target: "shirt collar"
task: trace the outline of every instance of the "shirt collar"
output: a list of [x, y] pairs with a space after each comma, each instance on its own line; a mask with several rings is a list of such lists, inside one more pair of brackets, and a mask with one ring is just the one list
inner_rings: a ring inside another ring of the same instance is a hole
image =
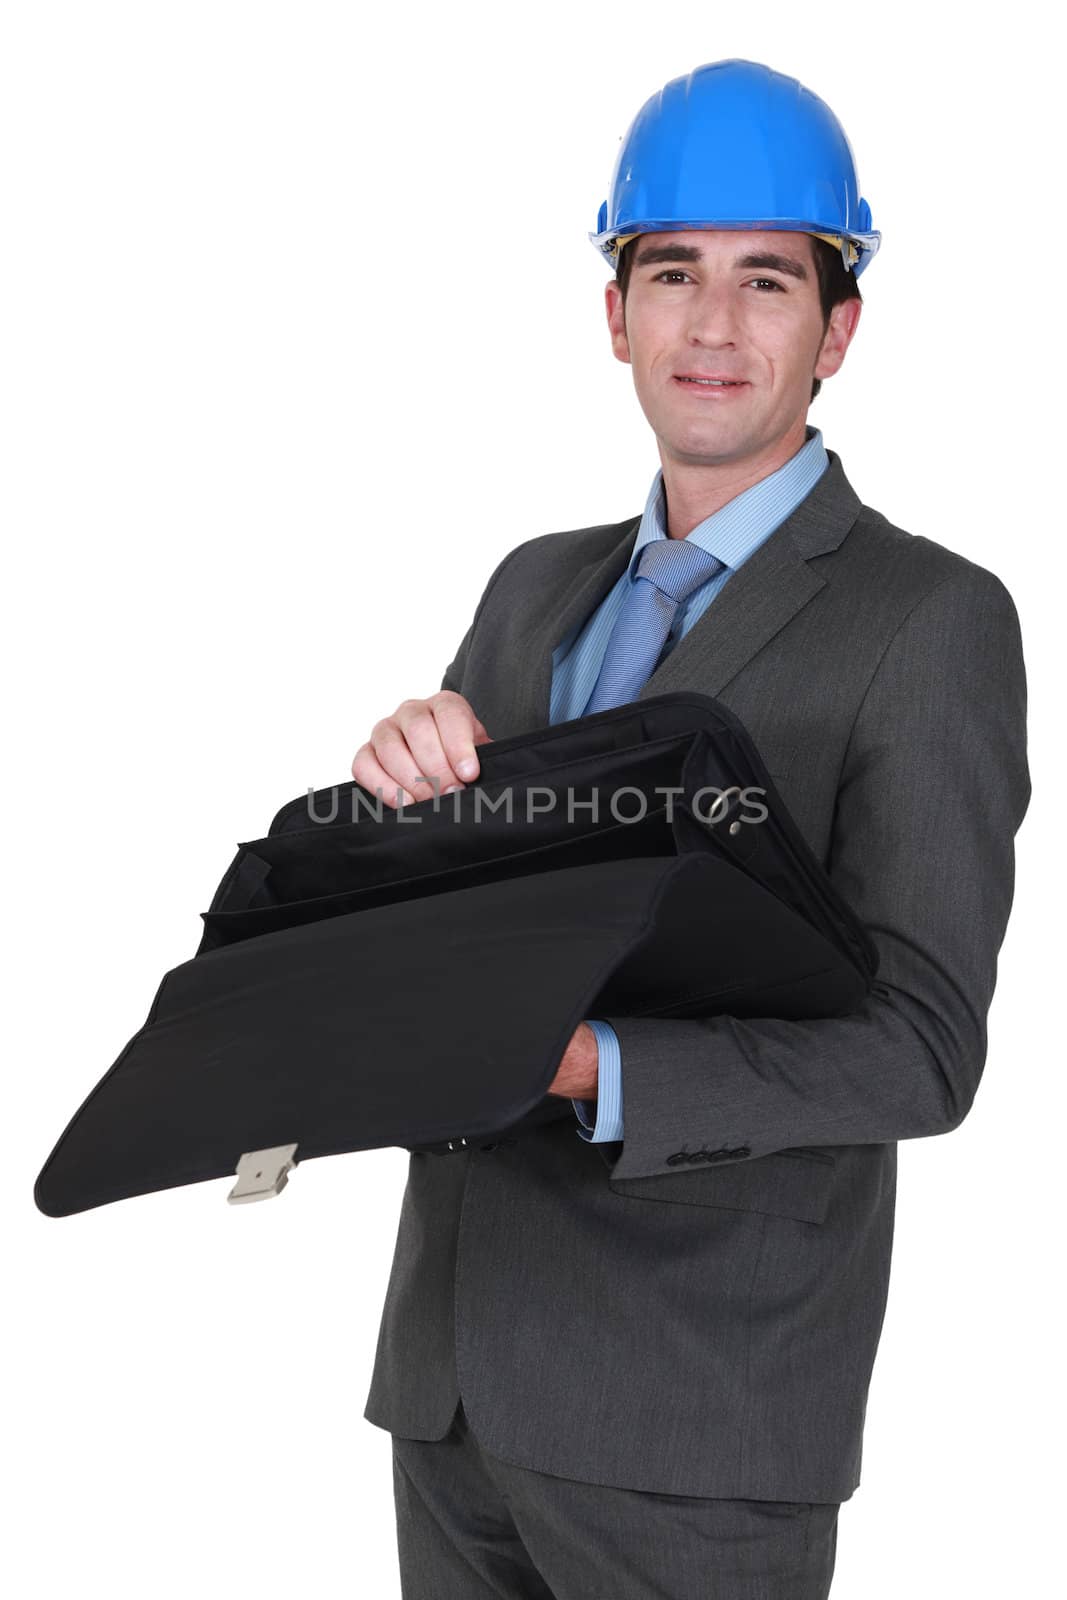
[[[770, 534], [791, 514], [829, 465], [821, 431], [809, 424], [805, 427], [806, 441], [783, 466], [743, 491], [696, 526], [686, 537], [720, 559], [729, 569], [737, 569]], [[649, 492], [628, 567], [631, 580], [643, 546], [652, 540], [667, 538], [663, 473], [659, 469]]]

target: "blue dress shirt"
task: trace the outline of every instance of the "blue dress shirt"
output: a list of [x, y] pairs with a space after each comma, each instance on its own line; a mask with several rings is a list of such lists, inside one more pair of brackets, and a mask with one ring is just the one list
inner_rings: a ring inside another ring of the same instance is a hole
[[[725, 568], [707, 580], [679, 608], [662, 653], [661, 662], [699, 620], [732, 575], [804, 500], [829, 464], [820, 430], [807, 424], [805, 444], [779, 469], [745, 490], [695, 527], [686, 537], [723, 561]], [[556, 645], [552, 659], [550, 725], [582, 716], [593, 691], [615, 622], [622, 607], [644, 545], [651, 540], [667, 538], [663, 476], [658, 469], [648, 495], [628, 566], [596, 609]], [[621, 1052], [617, 1035], [607, 1022], [587, 1019], [598, 1043], [598, 1096], [595, 1101], [571, 1100], [581, 1125], [576, 1131], [591, 1143], [623, 1139]]]

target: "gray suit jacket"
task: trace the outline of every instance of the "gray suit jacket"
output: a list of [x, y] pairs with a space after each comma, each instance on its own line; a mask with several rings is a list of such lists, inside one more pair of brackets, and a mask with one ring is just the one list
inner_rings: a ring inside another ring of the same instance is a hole
[[[859, 1483], [866, 1398], [885, 1310], [893, 1233], [897, 1140], [949, 1132], [967, 1115], [985, 1063], [986, 1016], [1013, 894], [1014, 836], [1028, 805], [1024, 669], [1018, 620], [1010, 595], [995, 575], [925, 537], [909, 535], [860, 502], [833, 451], [828, 469], [803, 502], [757, 550], [647, 682], [638, 699], [680, 688], [715, 696], [744, 720], [802, 833], [875, 940], [881, 960], [872, 996], [851, 1016], [816, 1020], [608, 1018], [621, 1040], [625, 1140], [601, 1145], [580, 1139], [572, 1106], [515, 1144], [448, 1155], [412, 1154], [365, 1418], [399, 1435], [434, 1440], [446, 1433], [461, 1392], [473, 1433], [492, 1454], [533, 1469], [597, 1483], [675, 1494], [810, 1501], [844, 1501]], [[514, 548], [494, 570], [442, 685], [463, 693], [495, 739], [548, 725], [552, 647], [607, 593], [631, 555], [640, 519], [535, 537]], [[723, 1165], [667, 1165], [679, 1148], [749, 1146], [751, 1158]]]

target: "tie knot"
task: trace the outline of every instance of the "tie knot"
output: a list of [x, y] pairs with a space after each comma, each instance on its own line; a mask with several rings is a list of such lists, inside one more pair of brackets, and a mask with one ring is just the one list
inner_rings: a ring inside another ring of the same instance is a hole
[[651, 541], [643, 547], [634, 576], [648, 579], [663, 593], [676, 602], [682, 602], [703, 583], [723, 569], [726, 564], [700, 546], [685, 539], [668, 537]]

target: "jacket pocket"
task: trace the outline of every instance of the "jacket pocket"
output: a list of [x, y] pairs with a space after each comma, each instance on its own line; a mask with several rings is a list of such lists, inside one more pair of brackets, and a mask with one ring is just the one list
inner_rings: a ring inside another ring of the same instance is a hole
[[618, 1194], [638, 1200], [748, 1211], [816, 1224], [824, 1222], [835, 1180], [836, 1158], [825, 1151], [799, 1149], [780, 1151], [752, 1159], [715, 1166], [702, 1166], [659, 1175], [608, 1180], [609, 1189]]

